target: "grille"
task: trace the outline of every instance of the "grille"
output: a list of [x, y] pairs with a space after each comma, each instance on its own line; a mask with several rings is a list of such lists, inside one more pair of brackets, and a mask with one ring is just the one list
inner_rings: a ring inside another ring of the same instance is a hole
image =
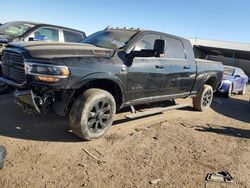
[[7, 78], [11, 79], [20, 83], [21, 83], [25, 82], [26, 78], [25, 77], [24, 63], [24, 59], [22, 55], [18, 53], [12, 52], [3, 52], [1, 60], [2, 62], [2, 75]]

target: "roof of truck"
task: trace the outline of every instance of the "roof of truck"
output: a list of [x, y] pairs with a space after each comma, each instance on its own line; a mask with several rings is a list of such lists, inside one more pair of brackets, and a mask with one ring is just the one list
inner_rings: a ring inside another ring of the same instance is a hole
[[144, 32], [148, 32], [157, 33], [161, 35], [167, 35], [165, 36], [176, 38], [182, 40], [189, 41], [188, 39], [174, 35], [166, 33], [161, 32], [159, 31], [149, 30], [145, 30], [141, 28], [137, 27], [115, 27], [109, 26], [104, 29], [106, 30], [118, 30], [133, 31]]

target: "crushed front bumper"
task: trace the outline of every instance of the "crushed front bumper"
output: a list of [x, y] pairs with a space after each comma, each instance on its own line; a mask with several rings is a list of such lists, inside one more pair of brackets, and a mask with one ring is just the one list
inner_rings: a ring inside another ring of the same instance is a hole
[[4, 77], [0, 77], [0, 82], [8, 85], [14, 88], [18, 88], [14, 93], [15, 99], [17, 104], [22, 107], [23, 110], [29, 114], [32, 114], [41, 113], [41, 111], [38, 106], [40, 100], [39, 100], [40, 98], [30, 89], [25, 88], [26, 81], [25, 83], [18, 83], [14, 81]]
[[15, 87], [21, 88], [24, 87], [24, 86], [26, 83], [27, 82], [23, 83], [18, 83], [9, 79], [2, 77], [0, 77], [0, 82], [4, 83], [10, 86]]
[[39, 97], [35, 95], [31, 89], [27, 89], [29, 90], [17, 90], [14, 92], [15, 100], [16, 98], [16, 103], [21, 106], [23, 110], [29, 114], [41, 113], [41, 112], [38, 106]]

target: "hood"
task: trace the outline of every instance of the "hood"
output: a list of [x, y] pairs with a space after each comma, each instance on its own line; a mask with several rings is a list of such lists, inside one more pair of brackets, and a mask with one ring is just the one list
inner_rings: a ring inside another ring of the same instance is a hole
[[10, 43], [7, 45], [7, 49], [9, 47], [22, 48], [28, 51], [30, 55], [34, 58], [43, 59], [52, 59], [56, 58], [75, 57], [109, 57], [113, 56], [114, 52], [114, 50], [106, 49], [107, 48], [102, 48], [91, 45], [80, 43], [70, 43], [48, 42], [32, 42], [28, 41], [30, 42], [20, 42]]

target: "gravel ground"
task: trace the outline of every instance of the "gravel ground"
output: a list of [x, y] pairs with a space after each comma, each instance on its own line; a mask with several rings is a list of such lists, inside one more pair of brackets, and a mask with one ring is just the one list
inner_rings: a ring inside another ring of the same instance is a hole
[[[230, 100], [219, 96], [215, 97], [211, 108], [205, 112], [197, 112], [190, 107], [183, 109], [166, 112], [162, 114], [130, 121], [124, 118], [128, 111], [117, 114], [115, 124], [104, 137], [94, 141], [84, 142], [79, 139], [68, 129], [68, 119], [51, 114], [47, 116], [29, 116], [23, 113], [14, 103], [11, 95], [0, 96], [0, 144], [7, 146], [8, 154], [4, 168], [0, 172], [0, 188], [25, 187], [106, 187], [110, 188], [125, 187], [204, 187], [204, 178], [208, 172], [215, 172], [227, 169], [236, 180], [227, 187], [250, 187], [250, 106], [249, 102], [250, 92], [243, 96], [233, 96]], [[190, 102], [190, 98], [183, 100], [178, 100], [179, 103]], [[215, 183], [206, 186], [223, 187]]]

